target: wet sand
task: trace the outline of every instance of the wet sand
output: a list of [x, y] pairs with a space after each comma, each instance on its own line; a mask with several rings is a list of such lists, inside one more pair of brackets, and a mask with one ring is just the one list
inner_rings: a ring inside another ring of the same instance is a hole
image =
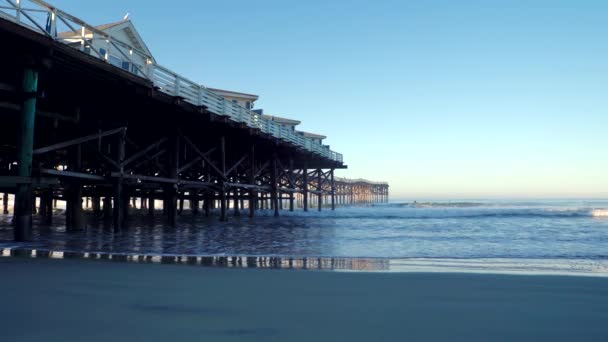
[[370, 273], [208, 268], [180, 265], [136, 264], [96, 261], [0, 258], [0, 336], [9, 341], [350, 341], [608, 341], [608, 279], [589, 277], [500, 275], [444, 273]]

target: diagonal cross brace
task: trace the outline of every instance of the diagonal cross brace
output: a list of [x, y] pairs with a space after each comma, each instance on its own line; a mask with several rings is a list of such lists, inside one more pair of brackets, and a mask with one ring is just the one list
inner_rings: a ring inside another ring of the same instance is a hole
[[33, 154], [41, 154], [68, 147], [80, 144], [103, 137], [119, 133], [126, 131], [126, 127], [121, 127], [116, 129], [115, 129], [95, 134], [90, 135], [83, 137], [66, 141], [48, 146], [36, 149], [33, 152]]
[[237, 161], [231, 168], [226, 171], [224, 176], [226, 177], [233, 171], [243, 162], [249, 157], [246, 155], [245, 155]]
[[142, 156], [147, 154], [150, 151], [156, 148], [156, 149], [163, 143], [167, 140], [167, 138], [163, 138], [152, 144], [143, 150], [139, 152], [136, 153], [121, 163], [121, 166], [124, 167], [136, 160]]
[[[178, 173], [183, 173], [181, 172], [185, 171], [195, 165], [202, 160], [203, 160], [203, 158], [199, 156], [200, 157], [196, 157], [195, 159], [178, 169]], [[213, 148], [204, 153], [207, 156], [217, 149], [215, 148]]]
[[206, 153], [201, 152], [198, 148], [192, 141], [182, 134], [180, 132], [180, 135], [184, 140], [201, 158], [206, 161], [219, 177], [223, 178], [221, 179], [227, 180], [227, 178], [221, 170], [204, 154]]

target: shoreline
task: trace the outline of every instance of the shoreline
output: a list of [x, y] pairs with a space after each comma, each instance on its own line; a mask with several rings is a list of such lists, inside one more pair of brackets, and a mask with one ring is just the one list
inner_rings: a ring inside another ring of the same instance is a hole
[[106, 262], [88, 263], [81, 260], [56, 260], [13, 258], [0, 258], [0, 270], [11, 277], [0, 283], [0, 291], [5, 294], [0, 311], [3, 337], [18, 341], [127, 340], [165, 341], [170, 340], [255, 341], [360, 341], [399, 340], [434, 341], [455, 340], [478, 341], [570, 341], [574, 340], [601, 341], [608, 339], [608, 279], [595, 277], [499, 275], [443, 273], [310, 272], [279, 270], [179, 267], [159, 264], [145, 265]]
[[578, 276], [608, 278], [608, 259], [554, 259], [512, 258], [391, 258], [369, 257], [351, 257], [260, 255], [206, 255], [184, 254], [162, 254], [148, 253], [53, 250], [42, 248], [11, 246], [13, 244], [0, 244], [0, 258], [51, 259], [93, 260], [132, 263], [173, 264], [221, 268], [259, 268], [295, 270], [317, 270], [341, 272], [408, 273], [458, 273], [469, 274]]

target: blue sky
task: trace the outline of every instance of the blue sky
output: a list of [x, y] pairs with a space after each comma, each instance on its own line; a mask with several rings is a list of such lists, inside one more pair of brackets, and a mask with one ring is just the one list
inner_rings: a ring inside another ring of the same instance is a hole
[[255, 105], [268, 113], [303, 120], [302, 129], [328, 135], [327, 143], [344, 155], [349, 168], [338, 175], [389, 181], [393, 197], [419, 198], [516, 197], [608, 197], [608, 133], [608, 43], [608, 1], [568, 1], [450, 1], [155, 1], [151, 0], [91, 1], [57, 0], [51, 3], [95, 25], [119, 20], [127, 11], [159, 63], [207, 86], [260, 94], [261, 100]]

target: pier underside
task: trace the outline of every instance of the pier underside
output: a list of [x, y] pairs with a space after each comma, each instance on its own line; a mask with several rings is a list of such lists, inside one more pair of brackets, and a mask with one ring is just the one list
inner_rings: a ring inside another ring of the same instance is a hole
[[[326, 158], [263, 132], [214, 113], [203, 106], [195, 106], [178, 97], [167, 95], [149, 81], [8, 21], [0, 19], [0, 40], [9, 48], [0, 55], [0, 189], [6, 202], [8, 192], [15, 195], [15, 235], [17, 240], [27, 240], [31, 229], [31, 217], [35, 211], [51, 223], [53, 202], [66, 201], [67, 228], [81, 229], [83, 207], [89, 207], [98, 214], [113, 218], [115, 230], [122, 229], [130, 207], [136, 205], [153, 215], [159, 200], [170, 224], [174, 224], [176, 216], [183, 208], [185, 199], [194, 215], [200, 210], [207, 214], [216, 206], [220, 209], [220, 219], [225, 220], [229, 209], [237, 216], [243, 208], [253, 217], [257, 208], [273, 208], [277, 217], [283, 206], [293, 211], [296, 205], [308, 210], [313, 198], [317, 210], [326, 205], [333, 209], [337, 202], [348, 203], [356, 202], [354, 194], [361, 192], [349, 184], [339, 189], [348, 189], [337, 193], [333, 170], [347, 167], [343, 163]], [[357, 195], [357, 199], [384, 201], [388, 195], [387, 187], [372, 188], [368, 191], [377, 195]]]

